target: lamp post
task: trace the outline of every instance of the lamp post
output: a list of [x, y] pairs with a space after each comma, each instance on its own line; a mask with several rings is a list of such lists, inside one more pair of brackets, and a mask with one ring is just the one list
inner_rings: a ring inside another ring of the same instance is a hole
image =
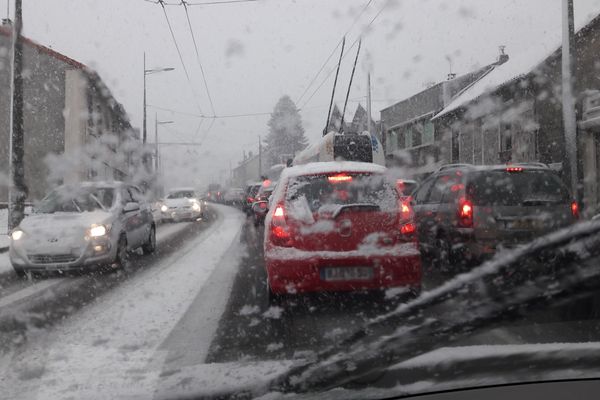
[[146, 92], [146, 76], [152, 74], [162, 72], [172, 71], [175, 69], [171, 67], [148, 69], [146, 69], [146, 62], [145, 53], [144, 51], [143, 62], [144, 73], [143, 90], [143, 138], [142, 143], [145, 144], [147, 140], [147, 116], [146, 118], [147, 113]]
[[161, 125], [174, 123], [174, 121], [159, 121], [158, 119], [157, 112], [155, 115], [155, 173], [158, 174], [159, 166], [159, 151], [158, 130], [158, 126]]

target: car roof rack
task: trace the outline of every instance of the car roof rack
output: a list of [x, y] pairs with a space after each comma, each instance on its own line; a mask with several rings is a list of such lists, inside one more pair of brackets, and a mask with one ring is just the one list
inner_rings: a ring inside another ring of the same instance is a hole
[[451, 169], [460, 168], [469, 168], [474, 166], [472, 164], [460, 163], [453, 163], [455, 164], [449, 164], [443, 165], [438, 169], [438, 173], [440, 171]]

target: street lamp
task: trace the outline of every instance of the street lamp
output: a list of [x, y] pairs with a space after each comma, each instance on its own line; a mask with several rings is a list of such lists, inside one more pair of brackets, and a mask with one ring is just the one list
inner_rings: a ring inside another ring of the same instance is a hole
[[158, 119], [157, 112], [155, 115], [155, 173], [159, 174], [158, 173], [159, 165], [159, 150], [158, 131], [158, 125], [161, 125], [174, 123], [174, 121], [159, 121]]
[[162, 72], [173, 71], [175, 68], [168, 67], [164, 68], [146, 69], [146, 64], [145, 51], [143, 57], [144, 79], [143, 86], [143, 136], [142, 141], [144, 145], [147, 140], [147, 119], [146, 114], [147, 116], [146, 93], [146, 76], [152, 74]]

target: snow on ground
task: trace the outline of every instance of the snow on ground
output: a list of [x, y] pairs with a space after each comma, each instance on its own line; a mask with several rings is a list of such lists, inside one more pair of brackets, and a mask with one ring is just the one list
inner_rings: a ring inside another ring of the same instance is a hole
[[0, 274], [10, 273], [14, 270], [13, 269], [10, 263], [8, 255], [8, 252], [3, 252], [5, 253], [0, 253]]
[[[158, 348], [177, 324], [213, 273], [226, 253], [231, 253], [232, 244], [240, 246], [239, 234], [245, 218], [240, 212], [218, 205], [219, 218], [211, 227], [185, 245], [179, 252], [164, 260], [162, 264], [139, 274], [99, 298], [97, 302], [83, 309], [64, 324], [31, 340], [27, 348], [0, 358], [0, 392], [7, 398], [38, 398], [49, 399], [70, 397], [77, 398], [152, 398], [156, 384], [161, 380], [160, 374], [167, 352]], [[224, 309], [211, 308], [211, 312], [220, 315]], [[222, 290], [219, 295], [228, 297], [229, 293]], [[208, 346], [210, 342], [198, 344]]]

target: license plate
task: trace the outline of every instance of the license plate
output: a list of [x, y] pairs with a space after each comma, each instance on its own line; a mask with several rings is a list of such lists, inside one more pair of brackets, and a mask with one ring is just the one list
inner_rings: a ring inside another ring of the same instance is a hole
[[327, 267], [321, 269], [320, 274], [322, 280], [329, 281], [340, 281], [363, 280], [373, 280], [373, 269], [370, 267]]

